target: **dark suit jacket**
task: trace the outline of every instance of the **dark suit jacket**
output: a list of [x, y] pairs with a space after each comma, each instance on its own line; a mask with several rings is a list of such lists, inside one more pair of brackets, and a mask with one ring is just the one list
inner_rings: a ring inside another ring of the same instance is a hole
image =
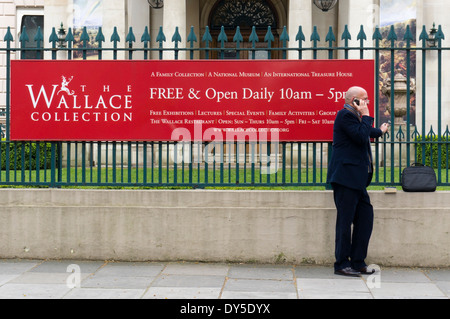
[[333, 138], [333, 146], [331, 159], [328, 168], [327, 183], [336, 183], [345, 186], [349, 188], [363, 190], [371, 183], [373, 169], [372, 162], [372, 157], [370, 145], [370, 138], [377, 138], [382, 136], [382, 130], [373, 127], [374, 118], [365, 115], [361, 118], [356, 114], [347, 108], [345, 108], [338, 112], [334, 125]]

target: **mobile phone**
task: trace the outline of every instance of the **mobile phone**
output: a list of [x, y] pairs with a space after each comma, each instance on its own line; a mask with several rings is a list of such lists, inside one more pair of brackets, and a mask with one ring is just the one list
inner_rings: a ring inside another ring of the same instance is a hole
[[355, 98], [353, 101], [353, 103], [359, 106], [360, 104], [360, 100]]

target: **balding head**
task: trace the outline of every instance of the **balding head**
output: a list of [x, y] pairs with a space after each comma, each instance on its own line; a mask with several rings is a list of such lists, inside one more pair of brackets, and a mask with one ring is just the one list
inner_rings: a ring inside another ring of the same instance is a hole
[[366, 99], [367, 99], [367, 91], [364, 89], [360, 87], [356, 86], [352, 87], [347, 91], [345, 98], [345, 103], [351, 105], [352, 105], [353, 99], [356, 98], [361, 99], [359, 100]]

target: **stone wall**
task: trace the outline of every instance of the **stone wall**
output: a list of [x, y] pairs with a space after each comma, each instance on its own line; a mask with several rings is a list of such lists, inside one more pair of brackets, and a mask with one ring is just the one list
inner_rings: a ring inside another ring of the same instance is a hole
[[[331, 264], [334, 260], [334, 240], [335, 210], [331, 191], [166, 190], [68, 190], [46, 189], [1, 189], [0, 194], [0, 258], [63, 259], [156, 261], [170, 261], [179, 260], [220, 262], [224, 261], [274, 263], [281, 262]], [[381, 191], [370, 192], [375, 211], [374, 231], [369, 250], [368, 262], [380, 265], [401, 266], [450, 266], [450, 210], [448, 203], [450, 192], [385, 194]]]

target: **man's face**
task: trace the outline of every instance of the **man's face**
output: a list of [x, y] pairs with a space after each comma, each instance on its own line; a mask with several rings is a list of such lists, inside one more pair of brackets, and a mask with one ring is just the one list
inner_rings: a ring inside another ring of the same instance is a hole
[[362, 90], [355, 98], [359, 100], [361, 100], [365, 101], [367, 105], [371, 102], [369, 101], [367, 92]]

